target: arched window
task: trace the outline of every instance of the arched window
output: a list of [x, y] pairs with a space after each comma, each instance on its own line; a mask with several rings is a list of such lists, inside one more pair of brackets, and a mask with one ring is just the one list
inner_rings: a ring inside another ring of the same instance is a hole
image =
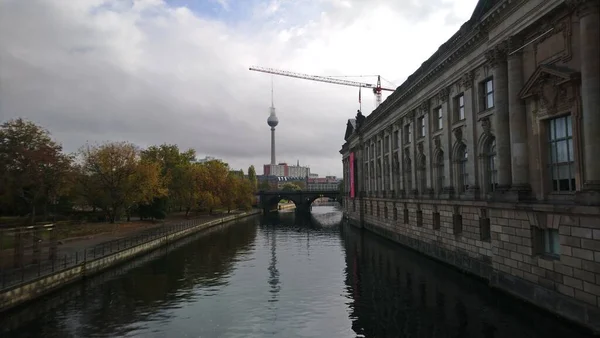
[[459, 192], [460, 193], [466, 192], [468, 188], [468, 175], [466, 166], [468, 159], [468, 155], [467, 148], [465, 144], [461, 144], [458, 149], [457, 152], [456, 165], [457, 163], [457, 183], [456, 185]]
[[445, 172], [444, 163], [444, 155], [443, 151], [440, 150], [437, 155], [436, 158], [436, 188], [438, 193], [442, 192], [444, 187], [445, 181], [444, 170]]
[[489, 187], [489, 191], [492, 192], [496, 190], [498, 182], [498, 173], [496, 161], [496, 143], [494, 138], [489, 142], [486, 150], [487, 168], [487, 182]]

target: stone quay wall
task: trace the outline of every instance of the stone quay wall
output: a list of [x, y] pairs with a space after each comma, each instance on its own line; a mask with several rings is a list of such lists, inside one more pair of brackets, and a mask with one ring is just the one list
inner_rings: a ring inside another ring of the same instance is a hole
[[[486, 281], [489, 285], [600, 333], [600, 286], [600, 212], [594, 207], [561, 207], [554, 205], [530, 204], [491, 203], [484, 201], [455, 201], [375, 198], [355, 199], [346, 198], [345, 215], [349, 223], [366, 229]], [[539, 232], [532, 230], [539, 226], [545, 226], [559, 231], [560, 256], [544, 255]], [[355, 208], [361, 201], [364, 209]], [[364, 214], [361, 221], [361, 210]]]
[[160, 238], [127, 248], [113, 254], [93, 260], [83, 262], [79, 265], [58, 271], [51, 275], [44, 276], [6, 291], [0, 294], [0, 313], [46, 294], [88, 276], [95, 274], [140, 255], [150, 252], [156, 249], [200, 231], [210, 228], [217, 225], [255, 215], [260, 214], [261, 210], [254, 210], [249, 212], [228, 216], [210, 221], [173, 233], [168, 234]]

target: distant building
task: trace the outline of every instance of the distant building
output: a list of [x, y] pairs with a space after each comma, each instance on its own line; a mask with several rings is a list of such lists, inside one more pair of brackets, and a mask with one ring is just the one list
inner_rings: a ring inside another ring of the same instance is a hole
[[306, 190], [313, 191], [335, 190], [339, 190], [339, 184], [342, 180], [333, 176], [327, 176], [323, 178], [310, 178], [310, 176], [307, 180], [306, 186]]
[[310, 176], [310, 168], [305, 166], [300, 166], [299, 161], [297, 161], [297, 165], [293, 165], [288, 167], [288, 175], [291, 177], [301, 177], [305, 178]]
[[267, 182], [269, 186], [269, 190], [279, 190], [287, 183], [292, 183], [298, 185], [301, 189], [305, 189], [306, 185], [306, 177], [294, 177], [276, 176], [272, 175], [268, 176], [264, 175], [258, 175], [257, 179], [259, 186], [264, 185], [264, 182]]
[[288, 165], [287, 163], [271, 164], [265, 164], [263, 167], [263, 172], [265, 176], [271, 176], [294, 177], [300, 177], [307, 178], [310, 174], [310, 168], [306, 167], [300, 166], [298, 161], [297, 165]]
[[220, 159], [216, 158], [212, 156], [207, 156], [202, 159], [196, 159], [195, 162], [198, 163], [205, 163], [207, 162], [216, 160], [217, 161], [223, 161]]

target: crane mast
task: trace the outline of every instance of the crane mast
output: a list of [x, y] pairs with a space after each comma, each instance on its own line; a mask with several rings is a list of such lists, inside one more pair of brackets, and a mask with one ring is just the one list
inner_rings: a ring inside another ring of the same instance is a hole
[[381, 87], [381, 79], [378, 75], [377, 83], [376, 85], [360, 82], [315, 75], [305, 74], [262, 67], [249, 67], [249, 70], [271, 74], [284, 76], [327, 83], [349, 86], [355, 87], [368, 88], [372, 89], [376, 99], [376, 105], [379, 106], [382, 101], [382, 91], [393, 91], [396, 89], [384, 88]]

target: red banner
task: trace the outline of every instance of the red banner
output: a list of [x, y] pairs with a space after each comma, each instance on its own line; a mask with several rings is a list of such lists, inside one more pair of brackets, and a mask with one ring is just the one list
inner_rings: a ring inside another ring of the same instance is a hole
[[350, 184], [350, 196], [351, 198], [355, 198], [355, 191], [354, 168], [354, 154], [352, 151], [349, 156], [350, 167], [349, 170], [349, 179], [348, 177]]

